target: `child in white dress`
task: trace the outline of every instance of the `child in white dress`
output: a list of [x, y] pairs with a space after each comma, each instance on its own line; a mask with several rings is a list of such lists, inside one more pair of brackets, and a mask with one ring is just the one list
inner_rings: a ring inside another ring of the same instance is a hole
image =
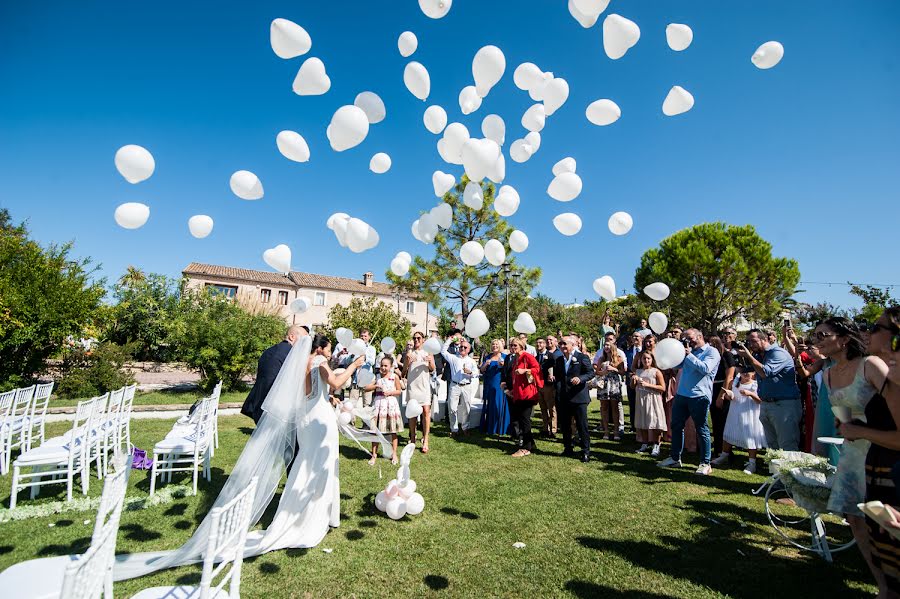
[[732, 385], [732, 389], [726, 391], [725, 398], [731, 401], [723, 435], [724, 441], [722, 454], [711, 462], [715, 465], [723, 465], [729, 460], [733, 446], [743, 447], [748, 451], [749, 460], [744, 469], [744, 473], [751, 474], [756, 472], [756, 459], [758, 450], [766, 447], [766, 441], [764, 431], [759, 418], [761, 400], [757, 392], [757, 383], [755, 379], [755, 374], [752, 370], [741, 372], [740, 377], [735, 379]]
[[[374, 415], [372, 422], [373, 427], [390, 436], [392, 445], [392, 463], [397, 465], [398, 433], [404, 428], [398, 400], [403, 391], [404, 385], [403, 380], [393, 369], [393, 359], [388, 356], [384, 356], [380, 363], [378, 376], [374, 382], [364, 388], [366, 392], [374, 391], [373, 403]], [[376, 462], [379, 443], [372, 443], [372, 456], [368, 463], [373, 466]]]

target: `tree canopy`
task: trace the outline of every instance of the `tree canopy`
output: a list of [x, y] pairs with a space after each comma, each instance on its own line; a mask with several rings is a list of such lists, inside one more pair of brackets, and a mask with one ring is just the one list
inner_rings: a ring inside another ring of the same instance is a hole
[[337, 304], [329, 310], [329, 323], [327, 327], [317, 329], [317, 333], [326, 334], [329, 338], [334, 339], [333, 331], [340, 327], [349, 328], [357, 337], [362, 329], [369, 329], [371, 336], [372, 342], [376, 343], [386, 337], [392, 337], [399, 343], [404, 342], [411, 337], [411, 325], [410, 321], [399, 315], [393, 307], [386, 303], [372, 296], [364, 298], [354, 297], [348, 305]]

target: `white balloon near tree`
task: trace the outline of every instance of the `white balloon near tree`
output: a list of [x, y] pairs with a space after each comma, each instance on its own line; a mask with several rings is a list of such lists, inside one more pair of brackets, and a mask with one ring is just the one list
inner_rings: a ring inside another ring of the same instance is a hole
[[149, 178], [153, 173], [155, 169], [155, 161], [151, 153], [142, 146], [131, 144], [120, 147], [117, 151], [114, 158], [114, 162], [118, 171], [129, 183], [136, 184]]
[[770, 41], [761, 45], [754, 53], [751, 57], [751, 62], [758, 68], [763, 70], [772, 68], [778, 64], [782, 59], [784, 55], [784, 47], [780, 42], [774, 41]]
[[666, 370], [675, 368], [682, 364], [686, 356], [685, 349], [681, 341], [671, 338], [661, 339], [657, 344], [653, 352], [659, 369]]
[[519, 333], [529, 335], [536, 333], [536, 326], [532, 317], [526, 312], [522, 312], [518, 314], [513, 325], [514, 330]]
[[281, 18], [277, 18], [272, 21], [270, 28], [270, 42], [273, 50], [277, 56], [283, 59], [291, 59], [306, 54], [311, 49], [312, 43], [311, 38], [304, 28], [297, 24], [289, 20]]
[[293, 90], [297, 95], [306, 96], [323, 95], [331, 88], [331, 78], [327, 75], [324, 63], [318, 57], [310, 57], [303, 62], [297, 74], [293, 83]]
[[490, 91], [499, 81], [502, 77], [505, 71], [506, 65], [505, 57], [502, 51], [498, 47], [491, 45], [487, 45], [478, 50], [473, 59], [472, 68], [473, 77], [475, 82], [478, 95], [483, 98], [487, 96]]
[[382, 351], [389, 354], [394, 352], [396, 347], [396, 343], [393, 338], [388, 336], [382, 339], [380, 343], [380, 347]]
[[520, 198], [518, 192], [511, 185], [503, 185], [494, 200], [493, 207], [498, 214], [505, 217], [509, 217], [516, 213], [520, 204]]
[[477, 338], [487, 333], [490, 328], [490, 323], [485, 313], [480, 309], [476, 308], [469, 313], [465, 323], [465, 329], [466, 335], [473, 338]]
[[586, 108], [586, 116], [588, 121], [597, 126], [607, 126], [617, 121], [621, 116], [621, 109], [615, 102], [609, 99], [600, 99], [593, 102]]
[[693, 38], [693, 31], [688, 25], [682, 24], [672, 23], [667, 26], [665, 30], [667, 42], [670, 48], [675, 51], [682, 51], [686, 49], [691, 45]]
[[435, 19], [443, 18], [449, 11], [452, 5], [452, 0], [419, 0], [419, 6], [423, 13], [430, 18]]
[[202, 239], [208, 236], [212, 232], [214, 224], [212, 218], [207, 215], [195, 215], [190, 218], [188, 222], [189, 230], [192, 236], [198, 239]]
[[593, 289], [598, 296], [607, 301], [613, 301], [616, 297], [616, 290], [615, 283], [612, 277], [605, 275], [594, 280], [593, 285]]
[[526, 234], [519, 230], [514, 230], [510, 235], [508, 241], [510, 248], [513, 252], [520, 253], [528, 249], [529, 240]]
[[664, 101], [662, 107], [663, 113], [667, 116], [675, 116], [690, 111], [694, 105], [694, 96], [682, 87], [676, 85], [671, 88]]
[[432, 219], [437, 226], [444, 229], [448, 229], [452, 225], [453, 210], [450, 204], [443, 202], [432, 208], [429, 213]]
[[604, 51], [610, 59], [616, 60], [621, 58], [640, 40], [640, 29], [636, 23], [617, 14], [610, 14], [604, 19], [603, 26], [603, 39]]
[[417, 50], [418, 40], [414, 33], [410, 31], [405, 31], [398, 37], [398, 49], [402, 57], [406, 58], [412, 55]]
[[668, 326], [668, 318], [663, 312], [652, 312], [648, 318], [649, 325], [652, 331], [658, 335], [660, 335], [664, 333]]
[[460, 246], [460, 258], [465, 265], [470, 266], [477, 266], [484, 258], [484, 248], [478, 241], [469, 241]]
[[149, 218], [150, 212], [149, 206], [141, 203], [131, 202], [121, 204], [117, 207], [114, 213], [115, 222], [120, 226], [126, 229], [137, 229], [143, 226]]
[[461, 112], [465, 115], [471, 114], [480, 108], [482, 101], [482, 97], [478, 95], [475, 86], [468, 85], [462, 89], [459, 95], [458, 100]]
[[280, 153], [285, 157], [295, 162], [302, 163], [307, 162], [310, 157], [310, 150], [308, 145], [304, 138], [298, 133], [290, 130], [286, 130], [278, 133], [276, 140], [276, 144]]
[[500, 156], [500, 147], [496, 142], [490, 139], [485, 139], [469, 138], [462, 146], [462, 160], [465, 171], [470, 180], [479, 184], [483, 179], [494, 167]]
[[645, 287], [643, 291], [647, 296], [656, 301], [664, 301], [670, 294], [670, 289], [665, 283], [659, 282], [655, 282]]
[[272, 248], [268, 249], [264, 251], [263, 256], [265, 263], [275, 270], [282, 273], [288, 273], [291, 269], [291, 258], [292, 256], [290, 248], [285, 244], [280, 244]]
[[490, 114], [485, 117], [482, 122], [481, 129], [484, 137], [493, 140], [500, 146], [504, 145], [506, 128], [503, 120], [498, 114]]
[[432, 180], [434, 192], [437, 197], [442, 198], [456, 183], [456, 176], [438, 170], [433, 173]]
[[627, 234], [633, 228], [633, 220], [630, 214], [626, 212], [620, 211], [612, 214], [608, 221], [608, 228], [613, 234], [619, 236]]
[[480, 210], [483, 206], [483, 193], [480, 184], [471, 181], [466, 184], [463, 195], [463, 202], [465, 205], [473, 210]]
[[384, 120], [386, 116], [386, 109], [383, 101], [376, 93], [369, 91], [364, 91], [357, 95], [353, 104], [363, 110], [370, 124], [376, 124]]
[[546, 119], [545, 108], [543, 104], [534, 104], [526, 110], [521, 119], [521, 124], [526, 130], [534, 132], [539, 132], [545, 127]]
[[391, 167], [392, 162], [390, 156], [382, 151], [372, 156], [369, 166], [371, 171], [377, 174], [382, 174], [388, 171]]
[[567, 202], [576, 199], [581, 193], [583, 184], [580, 176], [573, 172], [565, 172], [555, 176], [548, 187], [547, 192], [550, 197], [561, 202]]
[[553, 223], [558, 232], [566, 236], [572, 236], [577, 234], [582, 229], [582, 220], [577, 214], [571, 213], [562, 213], [553, 218]]
[[346, 105], [339, 108], [334, 114], [328, 129], [330, 145], [336, 151], [344, 151], [360, 144], [367, 137], [369, 130], [369, 122], [365, 112], [359, 107], [352, 105]]
[[402, 277], [406, 275], [409, 271], [410, 267], [410, 262], [404, 260], [396, 256], [390, 263], [390, 268], [394, 275]]
[[264, 197], [264, 190], [261, 182], [257, 175], [247, 170], [240, 170], [233, 173], [229, 182], [231, 190], [235, 195], [241, 199], [248, 200], [258, 200]]
[[428, 131], [434, 134], [439, 134], [443, 131], [447, 124], [447, 113], [440, 105], [430, 105], [425, 111], [423, 115], [423, 121], [425, 126]]
[[426, 100], [430, 93], [430, 77], [426, 68], [420, 62], [412, 61], [405, 66], [403, 78], [404, 83], [409, 91], [416, 97], [422, 101]]
[[486, 242], [484, 246], [484, 253], [485, 257], [490, 264], [494, 266], [500, 266], [505, 262], [506, 256], [505, 246], [499, 241], [495, 239], [491, 239]]

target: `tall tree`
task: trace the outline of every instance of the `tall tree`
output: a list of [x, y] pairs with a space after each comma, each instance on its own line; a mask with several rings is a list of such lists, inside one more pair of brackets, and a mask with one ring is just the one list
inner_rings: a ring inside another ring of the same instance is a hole
[[463, 175], [461, 181], [442, 198], [453, 210], [453, 220], [449, 229], [439, 231], [434, 242], [434, 256], [428, 259], [417, 255], [412, 262], [409, 272], [405, 277], [398, 277], [389, 270], [386, 274], [389, 281], [398, 288], [418, 294], [435, 306], [447, 305], [460, 312], [464, 321], [470, 312], [490, 297], [497, 297], [505, 293], [504, 285], [505, 277], [491, 277], [503, 268], [490, 265], [486, 260], [475, 266], [467, 266], [462, 262], [459, 252], [463, 244], [470, 241], [486, 242], [491, 239], [501, 241], [505, 246], [509, 267], [510, 291], [525, 297], [540, 280], [541, 272], [539, 268], [529, 268], [519, 264], [509, 247], [508, 238], [513, 229], [493, 208], [495, 188], [488, 180], [482, 181], [483, 207], [476, 211], [466, 206], [461, 198], [469, 178]]
[[366, 298], [353, 298], [348, 305], [337, 304], [330, 309], [327, 327], [315, 331], [325, 334], [334, 339], [333, 332], [335, 328], [344, 327], [349, 329], [357, 336], [362, 329], [368, 329], [371, 334], [371, 339], [375, 343], [386, 337], [392, 337], [400, 344], [411, 338], [411, 322], [403, 317], [389, 304], [370, 296]]
[[169, 330], [179, 303], [179, 295], [175, 282], [163, 275], [151, 273], [145, 273], [139, 269], [129, 266], [126, 272], [115, 285], [114, 292], [117, 302], [112, 311], [112, 320], [106, 334], [107, 338], [120, 345], [130, 344], [133, 349], [135, 358], [142, 360], [162, 360], [168, 357], [166, 353]]
[[635, 288], [639, 290], [658, 280], [670, 286], [671, 296], [662, 304], [685, 325], [699, 328], [708, 334], [741, 315], [754, 322], [774, 322], [785, 301], [793, 294], [800, 277], [798, 265], [794, 259], [772, 257], [772, 245], [760, 237], [751, 225], [735, 226], [717, 222], [697, 225], [680, 231], [663, 240], [659, 247], [645, 252], [635, 275]]

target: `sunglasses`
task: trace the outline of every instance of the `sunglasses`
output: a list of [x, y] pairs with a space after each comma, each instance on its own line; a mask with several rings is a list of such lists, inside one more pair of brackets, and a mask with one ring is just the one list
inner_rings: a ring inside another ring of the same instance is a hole
[[557, 344], [560, 346], [562, 346], [564, 347], [568, 345], [567, 342], [561, 341]]
[[413, 338], [413, 340], [422, 339], [424, 339], [424, 337], [419, 335], [414, 335]]
[[819, 341], [822, 341], [830, 337], [836, 337], [838, 334], [827, 332], [822, 331], [818, 331], [813, 334], [815, 339]]

